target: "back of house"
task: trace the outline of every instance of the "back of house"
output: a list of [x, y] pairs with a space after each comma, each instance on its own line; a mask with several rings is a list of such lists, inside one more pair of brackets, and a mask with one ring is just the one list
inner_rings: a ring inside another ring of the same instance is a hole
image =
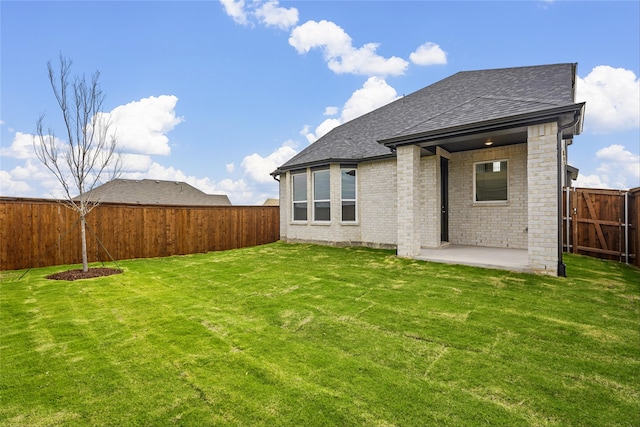
[[436, 248], [451, 244], [487, 247], [527, 249], [530, 271], [563, 275], [561, 232], [561, 190], [567, 179], [567, 148], [581, 131], [585, 103], [575, 103], [576, 63], [522, 67], [460, 72], [335, 128], [273, 172], [280, 179], [281, 239], [292, 242], [310, 242], [340, 245], [359, 245], [396, 249], [399, 256], [412, 257], [419, 255], [421, 248]]

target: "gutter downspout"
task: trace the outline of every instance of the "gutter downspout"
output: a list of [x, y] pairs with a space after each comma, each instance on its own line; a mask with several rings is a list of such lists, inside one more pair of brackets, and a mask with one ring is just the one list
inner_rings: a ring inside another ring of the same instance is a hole
[[558, 277], [566, 277], [566, 264], [563, 263], [563, 226], [562, 228], [563, 216], [562, 201], [563, 195], [562, 180], [563, 182], [562, 174], [566, 175], [566, 168], [563, 168], [562, 161], [562, 155], [563, 131], [574, 126], [578, 123], [580, 116], [580, 112], [574, 112], [574, 119], [569, 124], [562, 126], [560, 124], [560, 120], [558, 120], [557, 147], [557, 175], [558, 223], [558, 240], [557, 244], [558, 250], [558, 258], [557, 273]]

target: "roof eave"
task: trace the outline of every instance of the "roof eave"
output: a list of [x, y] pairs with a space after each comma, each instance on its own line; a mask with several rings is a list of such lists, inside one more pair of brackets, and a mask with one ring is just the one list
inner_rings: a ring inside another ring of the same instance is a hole
[[356, 164], [395, 157], [395, 153], [390, 151], [389, 154], [380, 155], [362, 158], [332, 158], [309, 162], [300, 163], [288, 166], [282, 166], [269, 174], [274, 177], [288, 171], [326, 166], [337, 163], [346, 164]]
[[423, 144], [432, 141], [440, 141], [452, 138], [476, 134], [544, 123], [555, 121], [559, 121], [568, 114], [574, 114], [573, 118], [575, 114], [579, 114], [580, 118], [577, 124], [573, 128], [576, 130], [571, 135], [581, 133], [583, 121], [585, 103], [583, 102], [530, 113], [529, 113], [480, 122], [478, 122], [416, 134], [403, 135], [377, 141], [381, 144], [391, 149], [401, 146], [419, 143]]

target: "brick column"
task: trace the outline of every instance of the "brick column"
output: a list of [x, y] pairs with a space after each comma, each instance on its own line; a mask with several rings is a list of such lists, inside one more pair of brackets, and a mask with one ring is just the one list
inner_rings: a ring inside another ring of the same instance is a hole
[[558, 178], [557, 157], [557, 122], [528, 127], [527, 183], [528, 191], [528, 257], [529, 267], [535, 271], [548, 274], [557, 275], [558, 261], [558, 205], [557, 182]]
[[420, 229], [419, 225], [420, 211], [420, 195], [419, 191], [420, 175], [420, 149], [418, 146], [410, 145], [408, 146], [401, 146], [397, 148], [397, 219], [398, 225], [397, 252], [398, 256], [405, 257], [411, 257], [419, 254], [420, 250]]
[[440, 167], [440, 155], [434, 155], [422, 158], [423, 169], [422, 172], [422, 180], [423, 184], [421, 190], [423, 193], [423, 205], [421, 211], [421, 221], [424, 225], [424, 237], [421, 246], [432, 248], [436, 248], [441, 246], [441, 190]]
[[286, 241], [287, 237], [287, 229], [289, 225], [292, 206], [289, 196], [290, 191], [289, 187], [291, 181], [290, 174], [288, 171], [280, 175], [279, 190], [279, 203], [280, 207], [279, 211], [280, 215], [280, 239]]

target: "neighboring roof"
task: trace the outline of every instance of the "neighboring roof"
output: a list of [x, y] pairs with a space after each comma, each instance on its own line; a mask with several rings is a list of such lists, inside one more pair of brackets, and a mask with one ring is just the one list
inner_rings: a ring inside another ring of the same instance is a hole
[[445, 137], [445, 130], [457, 131], [463, 129], [467, 132], [478, 132], [481, 124], [496, 126], [513, 121], [514, 128], [545, 113], [560, 115], [582, 109], [583, 104], [574, 104], [576, 69], [576, 64], [560, 64], [460, 72], [337, 127], [319, 139], [276, 170], [274, 175], [286, 170], [334, 162], [360, 161], [393, 155], [389, 149], [404, 142], [417, 143], [407, 138], [437, 137], [441, 143]]
[[269, 198], [264, 201], [263, 206], [279, 206], [279, 199], [275, 198]]
[[226, 206], [231, 205], [227, 195], [213, 195], [205, 193], [184, 182], [155, 180], [148, 179], [138, 180], [114, 179], [86, 193], [87, 200], [92, 201], [151, 205], [206, 206]]

